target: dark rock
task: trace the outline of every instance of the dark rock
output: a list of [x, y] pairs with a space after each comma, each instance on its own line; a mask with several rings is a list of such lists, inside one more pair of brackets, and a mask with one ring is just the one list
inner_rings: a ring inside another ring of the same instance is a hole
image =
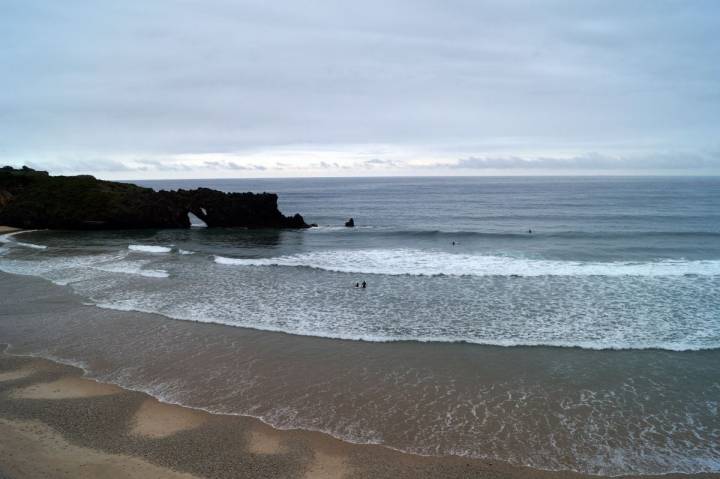
[[349, 220], [345, 222], [345, 226], [348, 227], [354, 227], [355, 225], [354, 220], [355, 219], [351, 218]]
[[277, 207], [277, 195], [269, 193], [256, 194], [252, 193], [226, 193], [206, 188], [201, 188], [194, 190], [180, 190], [173, 192], [160, 192], [173, 196], [178, 204], [186, 211], [190, 211], [210, 227], [227, 227], [240, 226], [250, 228], [304, 228], [308, 227], [301, 215], [297, 214], [291, 217], [287, 217], [281, 214]]
[[277, 208], [277, 194], [227, 193], [205, 188], [193, 190], [159, 191], [130, 184], [98, 180], [91, 176], [54, 176], [25, 167], [21, 170], [3, 166], [0, 170], [0, 224], [23, 228], [50, 229], [125, 229], [148, 228], [190, 228], [188, 212], [192, 212], [209, 226], [259, 228], [308, 228], [301, 215], [297, 214], [291, 217], [284, 216]]

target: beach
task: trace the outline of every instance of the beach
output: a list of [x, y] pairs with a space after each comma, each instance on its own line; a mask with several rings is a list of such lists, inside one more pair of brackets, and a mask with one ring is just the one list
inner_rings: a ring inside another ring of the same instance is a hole
[[[81, 370], [42, 359], [4, 354], [0, 359], [0, 477], [15, 478], [76, 477], [188, 479], [195, 478], [304, 478], [309, 479], [372, 478], [572, 478], [593, 477], [569, 472], [550, 472], [514, 467], [495, 461], [423, 457], [405, 454], [378, 446], [351, 445], [319, 433], [276, 430], [252, 418], [214, 414], [159, 402], [148, 395], [83, 378]], [[670, 474], [665, 476], [641, 476], [670, 478], [691, 476]], [[695, 474], [695, 478], [718, 477], [712, 474]]]
[[[482, 460], [450, 456], [430, 457], [404, 453], [377, 445], [352, 444], [319, 432], [275, 429], [255, 418], [234, 414], [211, 414], [201, 410], [165, 403], [147, 394], [91, 379], [83, 369], [34, 356], [19, 355], [3, 352], [0, 361], [0, 478], [74, 477], [143, 478], [303, 478], [307, 479], [374, 478], [569, 478], [599, 477], [565, 471], [547, 471], [515, 466], [493, 459]], [[0, 274], [0, 292], [6, 299], [0, 315], [0, 324], [7, 325], [8, 316], [21, 317], [26, 325], [32, 328], [34, 311], [54, 309], [52, 313], [39, 315], [47, 319], [84, 315], [83, 311], [91, 308], [74, 299], [64, 288], [33, 278]], [[153, 319], [141, 313], [97, 310], [98, 320], [110, 322], [127, 321], [123, 326]], [[715, 474], [667, 474], [623, 477], [663, 478], [688, 477], [719, 477]], [[17, 340], [19, 353], [28, 346]]]
[[[321, 434], [296, 431], [277, 431], [251, 418], [213, 415], [200, 411], [162, 403], [149, 396], [83, 378], [80, 370], [41, 359], [3, 355], [0, 361], [0, 450], [3, 454], [0, 471], [8, 477], [46, 477], [50, 475], [78, 477], [141, 477], [178, 478], [205, 477], [297, 477], [312, 478], [375, 477], [550, 477], [552, 475], [523, 470], [489, 462], [413, 457], [379, 447], [349, 445]], [[581, 477], [573, 474], [563, 474], [567, 477]]]

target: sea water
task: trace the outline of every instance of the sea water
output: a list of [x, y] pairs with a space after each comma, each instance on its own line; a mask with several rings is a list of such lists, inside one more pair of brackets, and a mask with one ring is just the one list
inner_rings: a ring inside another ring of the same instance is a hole
[[[41, 277], [68, 288], [97, 309], [153, 313], [184, 322], [170, 321], [157, 333], [108, 348], [107, 340], [86, 330], [89, 323], [102, 330], [111, 326], [88, 316], [84, 325], [75, 317], [60, 336], [26, 327], [24, 351], [83, 361], [104, 360], [103, 378], [213, 411], [254, 415], [276, 426], [321, 430], [352, 441], [379, 443], [414, 453], [487, 457], [548, 469], [566, 469], [605, 474], [720, 471], [720, 210], [720, 178], [355, 178], [349, 179], [205, 180], [138, 182], [157, 189], [209, 187], [227, 191], [277, 192], [283, 214], [301, 213], [318, 228], [282, 231], [203, 228], [108, 232], [30, 232], [1, 238], [0, 271]], [[197, 359], [183, 368], [157, 368], [159, 350], [174, 361], [185, 351]], [[14, 347], [12, 320], [0, 324], [0, 328]], [[139, 361], [138, 349], [153, 350], [152, 360]], [[93, 346], [60, 347], [83, 339]], [[342, 226], [352, 216], [356, 228]]]

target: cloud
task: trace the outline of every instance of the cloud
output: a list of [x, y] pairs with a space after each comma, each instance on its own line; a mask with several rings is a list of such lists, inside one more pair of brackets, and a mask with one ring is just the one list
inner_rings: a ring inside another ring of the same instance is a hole
[[85, 159], [69, 157], [59, 157], [61, 158], [46, 160], [33, 160], [9, 162], [16, 166], [20, 166], [25, 165], [31, 168], [39, 170], [50, 171], [57, 173], [65, 173], [74, 174], [85, 173], [95, 171], [119, 173], [133, 171], [134, 169], [121, 161], [105, 158], [97, 158]]
[[[684, 151], [690, 168], [698, 164], [700, 152], [718, 148], [717, 133], [720, 129], [720, 86], [716, 58], [720, 58], [720, 2], [714, 1], [675, 2], [662, 0], [623, 2], [499, 1], [422, 2], [369, 0], [352, 4], [333, 0], [311, 4], [262, 2], [251, 0], [56, 2], [45, 0], [4, 0], [0, 26], [4, 38], [0, 48], [0, 151], [4, 158], [51, 162], [60, 171], [164, 171], [191, 176], [205, 169], [243, 173], [283, 170], [286, 174], [324, 168], [386, 170], [411, 168], [413, 158], [387, 157], [381, 152], [349, 162], [319, 154], [330, 148], [349, 151], [358, 145], [387, 145], [439, 163], [436, 151], [457, 148], [457, 155], [486, 169], [492, 158], [503, 159], [507, 168], [517, 158], [534, 158], [530, 169], [552, 166], [558, 150], [527, 147], [549, 143], [583, 146], [561, 148], [564, 156], [582, 156], [586, 150], [625, 161], [629, 153], [613, 145], [643, 146], [645, 151]], [[304, 165], [285, 159], [274, 169], [275, 160], [206, 159], [225, 163], [205, 165], [202, 160], [185, 162], [182, 155], [249, 155], [292, 145], [312, 145], [318, 154], [304, 156]], [[500, 152], [471, 146], [496, 143], [508, 138], [516, 140]], [[121, 164], [93, 162], [103, 157]]]
[[366, 160], [357, 165], [355, 165], [359, 168], [401, 168], [405, 166], [403, 163], [395, 160], [374, 158], [369, 160]]
[[203, 164], [204, 167], [212, 169], [226, 170], [247, 171], [265, 171], [267, 168], [261, 165], [241, 165], [236, 162], [232, 161], [219, 161], [216, 160], [212, 161], [204, 161]]
[[135, 169], [143, 171], [153, 170], [162, 171], [192, 171], [193, 167], [187, 164], [175, 161], [169, 161], [166, 159], [160, 159], [143, 158], [139, 159], [134, 159], [129, 162], [136, 167], [128, 169]]
[[676, 153], [661, 153], [623, 156], [611, 156], [595, 153], [570, 157], [546, 157], [526, 158], [514, 156], [508, 157], [470, 157], [461, 159], [454, 163], [441, 163], [433, 166], [460, 169], [510, 169], [543, 170], [642, 170], [650, 171], [657, 170], [696, 170], [720, 168], [720, 154]]

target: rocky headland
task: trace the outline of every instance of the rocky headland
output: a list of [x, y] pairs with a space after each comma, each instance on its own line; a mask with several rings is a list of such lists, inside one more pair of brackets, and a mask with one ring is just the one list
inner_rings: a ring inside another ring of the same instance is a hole
[[281, 228], [309, 228], [301, 215], [285, 216], [278, 210], [276, 193], [227, 193], [206, 188], [190, 190], [158, 191], [131, 184], [99, 180], [89, 175], [71, 176], [52, 176], [45, 172], [25, 167], [18, 169], [7, 166], [0, 169], [0, 224], [19, 228], [42, 229], [78, 229], [83, 230], [102, 229], [177, 228], [190, 228], [188, 213], [193, 213], [210, 227]]

